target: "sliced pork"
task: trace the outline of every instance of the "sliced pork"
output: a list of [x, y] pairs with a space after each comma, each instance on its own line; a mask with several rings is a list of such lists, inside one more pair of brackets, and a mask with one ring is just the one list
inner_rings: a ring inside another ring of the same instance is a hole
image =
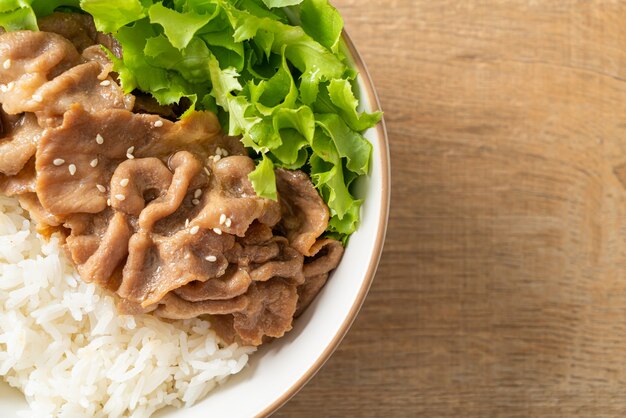
[[291, 245], [307, 257], [314, 254], [312, 248], [319, 236], [323, 234], [327, 227], [329, 219], [329, 212], [328, 208], [321, 198], [306, 174], [300, 171], [290, 171], [281, 169], [276, 170], [277, 188], [281, 196], [281, 203], [282, 217], [280, 227], [289, 240]]
[[45, 233], [55, 230], [65, 234], [67, 252], [84, 281], [97, 284], [117, 294], [119, 312], [131, 314], [150, 312], [165, 319], [186, 319], [206, 314], [224, 340], [256, 345], [284, 335], [292, 328], [292, 320], [310, 304], [342, 257], [344, 247], [338, 241], [322, 238], [329, 221], [329, 211], [305, 172], [276, 169], [278, 201], [257, 196], [248, 176], [256, 167], [238, 138], [225, 136], [214, 113], [193, 111], [178, 121], [179, 109], [159, 105], [150, 99], [125, 95], [117, 82], [108, 56], [98, 44], [104, 44], [119, 57], [122, 52], [111, 37], [97, 33], [89, 17], [56, 13], [40, 22], [41, 32], [17, 32], [0, 34], [0, 127], [0, 192], [17, 197]]

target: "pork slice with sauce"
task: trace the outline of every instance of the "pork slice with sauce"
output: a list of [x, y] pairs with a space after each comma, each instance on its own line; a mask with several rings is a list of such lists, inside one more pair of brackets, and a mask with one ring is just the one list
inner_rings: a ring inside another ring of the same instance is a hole
[[277, 189], [280, 195], [281, 209], [281, 220], [279, 227], [284, 234], [289, 240], [291, 245], [306, 257], [312, 255], [312, 248], [318, 237], [322, 235], [328, 226], [329, 216], [328, 208], [314, 187], [308, 176], [304, 172], [279, 169], [276, 171]]
[[150, 157], [167, 159], [173, 150], [186, 148], [199, 149], [217, 135], [214, 126], [214, 116], [199, 112], [184, 120], [174, 123], [162, 119], [153, 115], [138, 115], [125, 110], [110, 109], [91, 114], [79, 106], [73, 106], [64, 116], [63, 123], [60, 127], [47, 130], [43, 136], [37, 151], [37, 192], [44, 207], [52, 214], [87, 213], [99, 213], [107, 207], [107, 194], [101, 191], [103, 186], [108, 189], [115, 169], [125, 160], [144, 157]]
[[321, 237], [328, 225], [329, 211], [306, 174], [300, 171], [276, 170], [278, 201], [257, 196], [248, 177], [255, 165], [238, 138], [223, 135], [215, 114], [196, 111], [173, 123], [177, 113], [146, 98], [137, 104], [133, 95], [125, 95], [116, 81], [109, 58], [97, 44], [104, 44], [120, 59], [122, 51], [112, 37], [97, 32], [90, 17], [57, 13], [39, 21], [42, 32], [14, 32], [0, 35], [0, 192], [17, 197], [41, 228], [55, 228], [66, 235], [66, 251], [83, 279], [117, 293], [120, 313], [152, 313], [167, 320], [208, 316], [224, 340], [256, 345], [282, 336], [292, 328], [293, 317], [301, 314], [320, 291], [343, 256], [342, 243]]
[[33, 112], [44, 109], [48, 104], [43, 102], [43, 98], [36, 95], [37, 90], [43, 85], [69, 69], [79, 64], [82, 60], [80, 55], [72, 44], [60, 35], [44, 32], [19, 31], [0, 34], [0, 89], [0, 101], [5, 112], [14, 115], [26, 112]]

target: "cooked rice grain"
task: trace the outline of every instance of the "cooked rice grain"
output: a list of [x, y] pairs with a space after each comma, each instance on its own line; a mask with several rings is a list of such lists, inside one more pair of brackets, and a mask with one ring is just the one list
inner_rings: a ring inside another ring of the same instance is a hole
[[83, 283], [63, 255], [57, 235], [46, 242], [36, 233], [33, 225], [14, 199], [0, 197], [0, 377], [24, 393], [31, 407], [26, 416], [148, 417], [155, 411], [167, 405], [179, 407], [192, 405], [229, 376], [242, 370], [254, 348], [221, 343], [207, 321], [196, 319], [166, 323], [149, 315], [121, 316], [116, 313], [113, 298], [92, 284]]

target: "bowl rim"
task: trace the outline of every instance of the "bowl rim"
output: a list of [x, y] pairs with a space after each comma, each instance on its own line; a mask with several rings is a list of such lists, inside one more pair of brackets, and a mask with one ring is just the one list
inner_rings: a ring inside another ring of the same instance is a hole
[[[382, 186], [380, 195], [381, 201], [381, 208], [373, 253], [368, 266], [365, 279], [362, 284], [358, 294], [347, 316], [329, 344], [304, 374], [278, 398], [260, 412], [256, 417], [268, 417], [274, 413], [283, 406], [309, 382], [328, 360], [338, 347], [349, 330], [362, 306], [372, 284], [382, 255], [387, 229], [390, 206], [391, 185], [390, 180], [391, 172], [388, 137], [384, 115], [379, 124], [374, 128], [377, 132], [377, 141], [380, 147], [381, 153]], [[367, 66], [348, 33], [345, 29], [342, 34], [342, 39], [354, 67], [363, 81], [361, 95], [367, 97], [371, 107], [371, 111], [381, 111], [380, 101]]]

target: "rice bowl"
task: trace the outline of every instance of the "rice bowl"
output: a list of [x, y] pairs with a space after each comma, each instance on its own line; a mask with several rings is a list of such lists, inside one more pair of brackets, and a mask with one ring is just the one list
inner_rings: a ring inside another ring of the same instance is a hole
[[[130, 407], [137, 416], [144, 416], [164, 405], [189, 406], [215, 387], [214, 395], [192, 408], [163, 413], [168, 416], [194, 416], [197, 411], [238, 416], [266, 414], [277, 408], [308, 380], [334, 350], [354, 318], [371, 282], [382, 248], [387, 217], [389, 186], [387, 145], [383, 126], [364, 135], [375, 145], [371, 177], [359, 181], [357, 197], [368, 196], [363, 208], [363, 224], [348, 247], [346, 258], [326, 288], [283, 340], [261, 348], [250, 368], [243, 368], [254, 348], [222, 343], [207, 322], [197, 318], [183, 321], [163, 322], [149, 315], [135, 317], [117, 316], [112, 298], [94, 286], [83, 283], [63, 255], [56, 237], [47, 242], [36, 236], [33, 226], [12, 199], [1, 200], [7, 228], [0, 236], [0, 248], [3, 242], [11, 244], [11, 249], [0, 253], [0, 262], [6, 261], [0, 276], [9, 278], [0, 287], [0, 300], [3, 304], [0, 343], [0, 371], [11, 384], [22, 389], [32, 404], [26, 415], [47, 416], [66, 399], [71, 401], [72, 407], [61, 411], [68, 416], [97, 415], [100, 407], [102, 416], [123, 416]], [[359, 80], [364, 97], [361, 104], [364, 109], [377, 110], [376, 99], [369, 80]], [[0, 409], [7, 412], [16, 410], [4, 402], [15, 399], [11, 395], [0, 398]], [[244, 369], [242, 374], [225, 385], [226, 378]], [[352, 49], [358, 67], [362, 64]], [[365, 68], [360, 68], [362, 76], [366, 76]], [[238, 401], [243, 395], [247, 402]]]

